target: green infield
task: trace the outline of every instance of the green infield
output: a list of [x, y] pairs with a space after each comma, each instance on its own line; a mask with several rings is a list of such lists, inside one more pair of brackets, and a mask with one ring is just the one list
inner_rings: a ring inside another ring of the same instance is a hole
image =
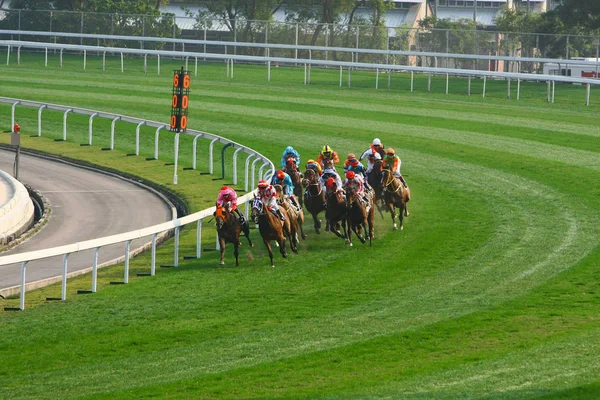
[[[482, 80], [472, 80], [473, 96], [466, 96], [467, 79], [450, 78], [449, 95], [445, 95], [446, 77], [433, 77], [431, 94], [426, 92], [427, 77], [415, 76], [415, 92], [410, 92], [410, 74], [393, 74], [388, 92], [386, 75], [380, 76], [378, 91], [374, 72], [352, 71], [352, 87], [339, 87], [339, 70], [312, 69], [310, 85], [303, 85], [303, 67], [272, 68], [272, 82], [266, 82], [266, 66], [236, 65], [234, 79], [226, 79], [225, 64], [199, 63], [199, 76], [192, 79], [189, 127], [221, 135], [260, 151], [277, 164], [285, 147], [292, 144], [301, 154], [303, 164], [327, 143], [342, 155], [364, 151], [375, 136], [398, 151], [412, 195], [404, 231], [393, 231], [389, 214], [376, 215], [373, 248], [355, 242], [353, 249], [327, 231], [316, 236], [309, 214], [304, 227], [309, 236], [287, 260], [277, 254], [272, 269], [257, 229], [251, 232], [256, 248], [243, 245], [238, 269], [228, 248], [225, 266], [219, 266], [216, 252], [205, 252], [200, 260], [184, 261], [178, 269], [159, 270], [155, 278], [133, 278], [127, 286], [109, 286], [107, 282], [122, 274], [123, 266], [102, 269], [98, 294], [76, 297], [76, 288], [90, 288], [90, 276], [71, 279], [67, 302], [47, 304], [42, 299], [61, 290], [57, 285], [28, 293], [25, 312], [0, 312], [0, 398], [101, 398], [444, 398], [597, 398], [600, 394], [600, 301], [598, 276], [600, 224], [600, 102], [593, 87], [591, 107], [585, 107], [585, 87], [558, 84], [554, 105], [546, 103], [546, 84], [523, 83], [519, 102], [514, 81], [512, 98], [507, 100], [507, 82], [488, 80], [486, 98], [481, 98]], [[77, 106], [166, 122], [169, 118], [172, 70], [181, 67], [182, 61], [163, 61], [161, 76], [154, 65], [144, 75], [141, 60], [126, 59], [123, 74], [118, 59], [110, 59], [104, 72], [98, 58], [90, 58], [83, 72], [81, 56], [67, 56], [62, 70], [53, 54], [46, 69], [40, 55], [22, 54], [21, 65], [0, 65], [0, 96]], [[182, 139], [178, 186], [172, 185], [173, 167], [163, 165], [172, 160], [173, 135], [165, 131], [160, 135], [160, 161], [144, 161], [153, 154], [154, 130], [143, 127], [140, 157], [126, 157], [134, 150], [135, 126], [118, 121], [115, 151], [101, 151], [110, 141], [110, 121], [95, 119], [94, 147], [81, 147], [87, 140], [88, 118], [69, 114], [68, 142], [53, 142], [62, 136], [62, 113], [44, 111], [43, 137], [24, 137], [24, 146], [132, 173], [171, 189], [196, 210], [212, 205], [221, 184], [231, 180], [230, 167], [223, 182], [207, 176], [207, 142], [199, 147], [198, 171], [182, 170], [191, 165], [191, 138]], [[37, 133], [37, 110], [17, 106], [17, 119], [26, 135]], [[180, 255], [194, 254], [195, 228], [183, 230]], [[148, 271], [149, 257], [144, 255], [132, 261], [131, 273]], [[173, 248], [170, 242], [160, 248], [159, 261], [171, 264]], [[10, 104], [0, 106], [0, 126], [10, 127]], [[205, 221], [205, 248], [214, 245], [214, 231]], [[15, 306], [19, 299], [5, 299], [2, 306]]]

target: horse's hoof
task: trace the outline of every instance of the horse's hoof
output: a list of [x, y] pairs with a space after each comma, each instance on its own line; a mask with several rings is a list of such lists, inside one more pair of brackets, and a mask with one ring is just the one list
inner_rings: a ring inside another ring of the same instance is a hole
[[352, 247], [353, 247], [353, 243], [349, 243], [349, 246]]
[[287, 258], [288, 256], [288, 254], [286, 253], [284, 254], [282, 254], [283, 259], [284, 258]]
[[275, 268], [275, 265], [272, 265], [272, 268]]
[[224, 265], [226, 263], [224, 261], [220, 261], [220, 265]]
[[393, 230], [397, 230], [398, 228], [396, 224], [393, 225]]
[[252, 247], [253, 249], [254, 245], [253, 243], [249, 245], [251, 246], [249, 247]]
[[401, 225], [400, 230], [403, 230], [403, 226], [402, 227]]
[[280, 247], [278, 242], [275, 242], [276, 247]]
[[409, 212], [407, 210], [404, 215], [407, 217], [409, 216]]

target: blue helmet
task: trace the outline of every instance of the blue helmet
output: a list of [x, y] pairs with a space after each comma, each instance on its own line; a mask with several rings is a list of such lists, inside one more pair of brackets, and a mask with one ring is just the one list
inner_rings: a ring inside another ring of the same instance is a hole
[[294, 148], [292, 146], [288, 146], [285, 150], [286, 153], [292, 153], [294, 152]]

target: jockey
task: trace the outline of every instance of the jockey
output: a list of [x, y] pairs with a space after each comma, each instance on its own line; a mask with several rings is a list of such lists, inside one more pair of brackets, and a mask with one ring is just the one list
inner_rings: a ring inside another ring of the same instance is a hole
[[[381, 142], [380, 138], [375, 138], [369, 149], [364, 152], [359, 159], [361, 162], [364, 158], [374, 154], [379, 154], [379, 155], [381, 159], [386, 156], [385, 155], [385, 148]], [[372, 167], [368, 170], [372, 169]]]
[[379, 153], [375, 152], [371, 152], [366, 156], [367, 158], [367, 162], [366, 177], [370, 174], [373, 169], [374, 165], [377, 160], [382, 160], [382, 158]]
[[294, 193], [295, 188], [291, 179], [289, 175], [282, 170], [278, 170], [271, 180], [271, 185], [281, 185], [284, 197], [289, 197], [293, 206], [299, 211], [300, 209], [299, 205], [295, 198]]
[[392, 148], [388, 148], [386, 152], [386, 156], [383, 160], [383, 166], [389, 166], [393, 172], [393, 175], [401, 181], [405, 188], [409, 187], [400, 172], [401, 162], [400, 158], [395, 154], [395, 150]]
[[323, 170], [323, 174], [320, 178], [321, 187], [324, 189], [329, 178], [333, 178], [338, 190], [342, 190], [342, 183], [341, 179], [331, 162], [327, 162], [327, 167]]
[[276, 214], [280, 220], [284, 221], [285, 219], [276, 201], [276, 190], [264, 180], [260, 180], [258, 183], [258, 190], [257, 197], [268, 209], [272, 209]]
[[312, 159], [309, 159], [306, 164], [305, 168], [308, 170], [309, 169], [311, 169], [318, 173], [318, 176], [321, 176], [323, 172], [320, 164], [316, 162]]
[[217, 201], [216, 203], [217, 207], [223, 207], [227, 208], [227, 206], [238, 215], [238, 217], [241, 223], [244, 223], [244, 217], [240, 212], [237, 207], [237, 195], [235, 191], [231, 188], [227, 186], [223, 186], [220, 191], [218, 195]]
[[368, 198], [365, 192], [365, 187], [363, 178], [361, 175], [357, 174], [353, 171], [348, 171], [346, 174], [346, 179], [343, 186], [344, 188], [348, 188], [352, 187], [357, 195], [360, 195], [365, 201], [368, 205]]
[[292, 146], [288, 146], [284, 151], [282, 155], [281, 162], [281, 166], [285, 168], [286, 162], [287, 160], [288, 162], [288, 158], [293, 158], [295, 162], [296, 166], [300, 165], [300, 155]]
[[317, 159], [317, 162], [322, 166], [324, 166], [326, 160], [332, 160], [333, 164], [336, 164], [340, 162], [337, 152], [333, 151], [331, 147], [329, 145], [325, 145], [322, 149], [322, 150]]
[[[346, 160], [344, 168], [346, 172], [352, 171], [357, 175], [362, 177], [363, 182], [366, 190], [370, 192], [372, 190], [366, 179], [367, 177], [367, 171], [363, 165], [358, 161], [353, 153], [350, 153], [347, 160]], [[377, 154], [379, 153], [374, 153]]]

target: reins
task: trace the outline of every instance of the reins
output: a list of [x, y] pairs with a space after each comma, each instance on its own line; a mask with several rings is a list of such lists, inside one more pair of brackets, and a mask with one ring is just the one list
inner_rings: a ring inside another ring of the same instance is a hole
[[400, 183], [398, 186], [395, 190], [392, 191], [387, 189], [387, 187], [391, 185], [395, 178], [391, 172], [387, 171], [386, 172], [386, 183], [384, 183], [384, 190], [385, 190], [391, 193], [395, 193], [399, 191], [401, 188]]

